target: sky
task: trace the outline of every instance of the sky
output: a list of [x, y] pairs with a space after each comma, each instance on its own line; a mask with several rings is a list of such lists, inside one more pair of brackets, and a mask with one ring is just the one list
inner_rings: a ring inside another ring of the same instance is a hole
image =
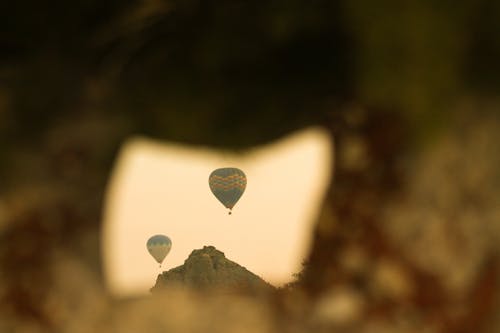
[[[116, 296], [128, 297], [148, 293], [160, 272], [182, 265], [192, 251], [210, 245], [223, 252], [226, 257], [251, 271], [275, 286], [279, 286], [292, 280], [292, 275], [300, 270], [302, 262], [308, 253], [315, 221], [330, 180], [332, 157], [331, 137], [321, 128], [309, 128], [267, 145], [238, 153], [183, 145], [139, 137], [130, 138], [123, 144], [107, 189], [104, 217], [102, 245], [105, 278], [109, 291]], [[236, 167], [244, 171], [247, 177], [247, 186], [243, 195], [235, 206], [231, 215], [209, 190], [208, 175], [215, 169], [221, 167]], [[172, 249], [160, 267], [146, 249], [147, 239], [156, 234], [164, 234], [172, 240]]]

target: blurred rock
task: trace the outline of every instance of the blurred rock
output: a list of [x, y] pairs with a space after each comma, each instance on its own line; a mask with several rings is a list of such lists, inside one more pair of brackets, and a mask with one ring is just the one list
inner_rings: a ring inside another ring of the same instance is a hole
[[362, 295], [354, 289], [346, 287], [338, 287], [324, 293], [315, 305], [313, 316], [313, 319], [316, 324], [323, 326], [347, 326], [355, 324], [361, 317], [363, 313], [365, 302]]
[[101, 322], [98, 328], [99, 333], [113, 331], [128, 333], [126, 332], [171, 332], [194, 333], [208, 332], [235, 333], [253, 332], [266, 333], [276, 332], [274, 325], [273, 313], [272, 308], [255, 297], [230, 295], [214, 292], [200, 293], [190, 289], [173, 287], [159, 291], [150, 297], [127, 303], [119, 303], [109, 310], [110, 317]]
[[500, 186], [500, 155], [498, 149], [500, 120], [495, 116], [489, 118], [468, 116], [462, 119], [457, 120], [450, 131], [439, 138], [432, 146], [413, 161], [408, 168], [408, 190], [404, 197], [400, 197], [386, 208], [386, 218], [382, 226], [389, 237], [417, 267], [431, 274], [438, 276], [448, 293], [457, 295], [462, 293], [472, 285], [487, 257], [498, 248], [500, 225], [500, 198], [498, 190]]
[[367, 270], [370, 265], [369, 261], [369, 257], [361, 247], [353, 245], [344, 249], [340, 256], [339, 255], [341, 268], [353, 276], [365, 274]]
[[372, 277], [372, 291], [375, 297], [385, 299], [389, 299], [395, 301], [401, 301], [408, 300], [414, 291], [414, 286], [409, 272], [407, 272], [403, 266], [393, 261], [386, 259], [381, 259], [376, 263]]
[[348, 170], [359, 170], [363, 169], [368, 165], [367, 146], [365, 141], [361, 137], [354, 135], [350, 135], [345, 138], [345, 142], [339, 147], [339, 154], [338, 152], [339, 159], [338, 163], [342, 164], [342, 167]]

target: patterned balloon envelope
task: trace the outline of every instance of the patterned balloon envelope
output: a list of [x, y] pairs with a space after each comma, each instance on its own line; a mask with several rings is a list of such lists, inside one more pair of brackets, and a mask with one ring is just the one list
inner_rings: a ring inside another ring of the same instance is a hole
[[161, 264], [167, 255], [170, 251], [172, 244], [171, 240], [167, 236], [163, 235], [153, 235], [147, 242], [147, 247], [148, 251], [155, 260], [161, 265]]
[[237, 168], [228, 167], [226, 168], [220, 168], [213, 171], [209, 177], [209, 185], [212, 192], [215, 196], [224, 206], [230, 210], [228, 214], [231, 214], [231, 210], [240, 198], [245, 190], [247, 182], [246, 176], [243, 171]]

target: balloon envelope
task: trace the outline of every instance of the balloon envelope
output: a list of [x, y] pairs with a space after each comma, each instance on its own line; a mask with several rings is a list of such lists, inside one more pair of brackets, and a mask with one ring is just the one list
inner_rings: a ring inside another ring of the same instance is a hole
[[148, 251], [151, 255], [160, 265], [170, 251], [172, 244], [171, 240], [167, 236], [163, 235], [153, 235], [147, 242], [147, 247]]
[[231, 168], [220, 168], [213, 171], [209, 177], [209, 185], [212, 192], [219, 201], [227, 208], [232, 209], [236, 203], [240, 198], [245, 190], [247, 182], [246, 176], [243, 171], [237, 168]]

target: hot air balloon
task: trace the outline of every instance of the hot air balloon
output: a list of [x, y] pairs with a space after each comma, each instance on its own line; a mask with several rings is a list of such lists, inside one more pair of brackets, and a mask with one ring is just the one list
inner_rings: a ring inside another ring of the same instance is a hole
[[246, 188], [247, 180], [243, 171], [237, 168], [228, 167], [226, 168], [220, 168], [213, 171], [209, 177], [209, 185], [212, 192], [215, 196], [224, 206], [230, 210], [228, 214], [231, 214], [231, 210], [242, 195]]
[[167, 236], [163, 235], [153, 235], [147, 242], [147, 247], [148, 251], [155, 260], [159, 263], [161, 268], [161, 264], [167, 255], [170, 251], [172, 244], [171, 240]]

